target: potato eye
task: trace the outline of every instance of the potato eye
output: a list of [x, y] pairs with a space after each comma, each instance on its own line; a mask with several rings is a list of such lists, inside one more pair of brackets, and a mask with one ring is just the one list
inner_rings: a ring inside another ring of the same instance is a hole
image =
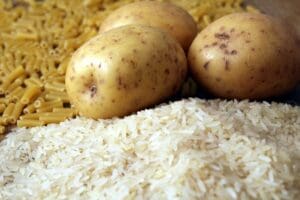
[[91, 97], [94, 97], [95, 96], [97, 92], [97, 88], [96, 85], [92, 85], [90, 88], [91, 93]]

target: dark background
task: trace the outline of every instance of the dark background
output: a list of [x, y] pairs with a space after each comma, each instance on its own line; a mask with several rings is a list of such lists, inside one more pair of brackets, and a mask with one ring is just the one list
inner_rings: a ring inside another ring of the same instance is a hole
[[[249, 4], [260, 9], [261, 11], [265, 13], [284, 20], [288, 23], [294, 27], [298, 34], [299, 40], [300, 38], [300, 0], [245, 0], [246, 4]], [[295, 90], [288, 94], [282, 97], [274, 99], [274, 100], [279, 101], [300, 105], [300, 85], [298, 85], [298, 86]]]

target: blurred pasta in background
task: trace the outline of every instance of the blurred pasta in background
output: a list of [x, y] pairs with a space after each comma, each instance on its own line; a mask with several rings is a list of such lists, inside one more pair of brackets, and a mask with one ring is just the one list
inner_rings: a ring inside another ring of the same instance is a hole
[[[72, 107], [67, 96], [64, 83], [64, 77], [68, 62], [73, 52], [86, 41], [97, 34], [102, 21], [113, 10], [123, 5], [132, 2], [136, 2], [133, 0], [43, 0], [0, 0], [0, 95], [0, 133], [4, 133], [7, 126], [16, 124], [20, 127], [26, 127], [39, 126], [51, 123], [57, 123], [62, 121], [77, 114], [76, 110]], [[253, 12], [258, 12], [252, 7], [244, 7], [242, 0], [169, 0], [172, 2], [185, 8], [194, 18], [198, 24], [200, 30], [216, 19], [224, 15], [235, 12], [246, 10]], [[183, 87], [186, 91], [182, 94], [189, 94], [189, 90], [195, 91], [195, 86], [190, 81]]]

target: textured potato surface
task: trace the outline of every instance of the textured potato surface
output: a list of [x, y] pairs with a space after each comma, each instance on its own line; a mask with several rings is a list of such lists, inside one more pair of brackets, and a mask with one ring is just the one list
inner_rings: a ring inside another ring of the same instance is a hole
[[193, 42], [190, 48], [188, 57], [192, 73], [199, 84], [215, 95], [220, 97], [244, 99], [244, 98], [259, 99], [280, 95], [292, 89], [299, 81], [300, 73], [299, 56], [299, 47], [296, 46], [296, 39], [292, 33], [290, 33], [287, 26], [266, 15], [258, 14], [239, 13], [226, 16], [216, 21], [210, 25], [199, 34]]
[[178, 91], [185, 78], [187, 70], [186, 59], [184, 52], [179, 43], [168, 34], [158, 29], [150, 27], [137, 25], [131, 25], [114, 29], [99, 35], [87, 42], [74, 53], [67, 70], [66, 77], [66, 88], [71, 101], [82, 115], [95, 118], [107, 118], [126, 115], [146, 107], [160, 102], [168, 97]]
[[163, 29], [172, 35], [182, 46], [186, 51], [190, 45], [197, 33], [197, 25], [192, 16], [186, 11], [182, 8], [174, 4], [163, 2], [157, 2], [143, 1], [141, 2], [131, 3], [120, 8], [111, 13], [103, 22], [101, 26], [100, 33], [118, 27], [126, 25], [133, 24], [147, 25]]

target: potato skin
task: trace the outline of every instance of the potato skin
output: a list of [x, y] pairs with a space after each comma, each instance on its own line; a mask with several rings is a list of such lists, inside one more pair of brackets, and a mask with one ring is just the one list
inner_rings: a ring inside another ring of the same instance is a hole
[[296, 46], [296, 37], [287, 30], [285, 25], [268, 16], [261, 14], [238, 13], [225, 16], [214, 22], [197, 35], [189, 50], [188, 59], [191, 71], [196, 81], [214, 95], [219, 97], [243, 99], [261, 99], [284, 94], [296, 86], [299, 82], [300, 74], [299, 47]]
[[177, 91], [180, 87], [186, 76], [187, 70], [187, 62], [184, 52], [179, 43], [168, 34], [156, 28], [137, 25], [130, 25], [111, 30], [97, 36], [86, 43], [75, 52], [70, 61], [66, 74], [66, 88], [72, 104], [77, 108], [81, 115], [94, 118], [104, 118], [121, 117], [149, 106], [161, 102]]
[[137, 2], [126, 5], [118, 9], [112, 13], [105, 19], [101, 25], [100, 32], [104, 32], [111, 29], [122, 26], [132, 24], [138, 24], [156, 27], [164, 30], [170, 33], [182, 45], [183, 49], [187, 51], [190, 45], [197, 33], [197, 25], [192, 16], [188, 14], [188, 12], [181, 8], [173, 4], [164, 2], [159, 2], [143, 1], [141, 2]]

